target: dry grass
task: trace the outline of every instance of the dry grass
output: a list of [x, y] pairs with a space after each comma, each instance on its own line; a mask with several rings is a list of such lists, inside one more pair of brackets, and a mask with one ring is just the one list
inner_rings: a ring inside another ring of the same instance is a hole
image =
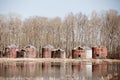
[[114, 59], [64, 59], [54, 58], [56, 59], [50, 58], [0, 58], [0, 62], [93, 62], [97, 63], [104, 62], [111, 62], [109, 63], [114, 62], [120, 62], [120, 60]]

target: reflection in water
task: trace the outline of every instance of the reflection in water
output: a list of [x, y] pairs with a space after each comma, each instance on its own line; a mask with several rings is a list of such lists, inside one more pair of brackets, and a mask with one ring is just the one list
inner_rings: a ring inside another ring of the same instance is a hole
[[3, 62], [5, 63], [0, 63], [0, 80], [120, 80], [120, 63], [105, 63], [97, 64], [88, 62], [90, 63], [79, 62], [77, 63], [73, 63], [67, 62], [69, 63], [51, 62], [53, 63], [48, 62], [44, 63], [31, 62], [8, 62]]

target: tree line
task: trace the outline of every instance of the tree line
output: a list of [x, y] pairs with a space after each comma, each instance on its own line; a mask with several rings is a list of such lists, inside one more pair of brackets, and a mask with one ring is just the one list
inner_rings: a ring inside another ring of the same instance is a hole
[[2, 50], [7, 46], [11, 44], [15, 44], [16, 45], [20, 47], [18, 48], [22, 48], [27, 45], [30, 44], [36, 47], [38, 52], [38, 56], [40, 57], [42, 51], [41, 51], [44, 46], [49, 44], [54, 46], [56, 48], [61, 48], [65, 50], [67, 54], [67, 56], [71, 55], [71, 50], [75, 47], [79, 45], [92, 47], [94, 46], [98, 46], [98, 45], [107, 47], [108, 51], [109, 57], [113, 56], [117, 58], [120, 58], [120, 15], [117, 11], [113, 10], [109, 10], [107, 11], [103, 11], [100, 13], [95, 12], [95, 11], [91, 13], [91, 16], [85, 16], [87, 15], [80, 13], [82, 12], [75, 14], [69, 13], [62, 21], [62, 19], [58, 17], [50, 19], [51, 18], [36, 16], [30, 17], [23, 20], [20, 16], [13, 14], [15, 15], [0, 15], [0, 47]]

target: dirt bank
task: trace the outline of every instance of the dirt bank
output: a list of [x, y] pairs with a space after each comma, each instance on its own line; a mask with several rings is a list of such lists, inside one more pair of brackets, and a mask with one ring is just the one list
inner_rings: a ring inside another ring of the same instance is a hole
[[97, 63], [102, 62], [111, 62], [109, 63], [114, 62], [120, 62], [120, 60], [114, 59], [62, 59], [54, 58], [56, 59], [48, 58], [0, 58], [0, 62], [95, 62], [95, 63], [99, 62]]

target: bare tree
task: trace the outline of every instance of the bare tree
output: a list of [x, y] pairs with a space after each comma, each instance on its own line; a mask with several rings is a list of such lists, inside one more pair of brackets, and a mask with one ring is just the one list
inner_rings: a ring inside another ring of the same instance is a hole
[[71, 53], [71, 50], [75, 47], [79, 45], [84, 45], [92, 47], [93, 46], [98, 45], [102, 45], [107, 47], [108, 48], [108, 52], [110, 56], [113, 56], [117, 58], [120, 58], [120, 42], [119, 44], [120, 38], [120, 16], [118, 12], [114, 10], [110, 10], [102, 13], [98, 13], [94, 11], [91, 15], [91, 17], [87, 17], [87, 16], [81, 13], [76, 14], [74, 15], [71, 13], [69, 14], [62, 20], [58, 17], [51, 19], [49, 19], [45, 17], [35, 16], [22, 20], [20, 16], [18, 15], [13, 14], [7, 15], [0, 15], [0, 47], [4, 49], [7, 46], [11, 44], [15, 44], [22, 48], [27, 45], [30, 44], [36, 47], [38, 52], [38, 57], [40, 57], [42, 52], [42, 47], [49, 44], [53, 45], [56, 48], [61, 48], [66, 50], [67, 56], [68, 57], [70, 57]]

